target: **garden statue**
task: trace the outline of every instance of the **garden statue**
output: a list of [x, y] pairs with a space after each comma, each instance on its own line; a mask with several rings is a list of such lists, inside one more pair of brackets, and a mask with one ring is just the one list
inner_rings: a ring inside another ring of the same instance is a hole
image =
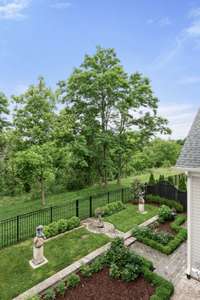
[[44, 242], [46, 238], [43, 232], [43, 226], [41, 225], [36, 228], [36, 236], [33, 241], [33, 258], [30, 262], [30, 264], [34, 269], [39, 267], [47, 263], [48, 262], [46, 258], [44, 256]]
[[144, 196], [144, 192], [141, 191], [139, 194], [139, 211], [140, 213], [144, 213], [145, 211], [144, 205], [145, 203]]
[[98, 224], [96, 225], [100, 228], [103, 228], [104, 226], [104, 222], [103, 224], [102, 218], [103, 212], [101, 208], [97, 208], [95, 211], [95, 214], [98, 219]]

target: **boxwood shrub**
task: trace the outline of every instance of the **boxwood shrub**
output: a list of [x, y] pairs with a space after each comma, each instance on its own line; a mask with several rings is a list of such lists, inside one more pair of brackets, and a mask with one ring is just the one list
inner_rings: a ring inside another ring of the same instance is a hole
[[165, 205], [171, 208], [176, 210], [176, 212], [181, 213], [183, 212], [183, 206], [178, 202], [174, 200], [170, 200], [159, 196], [157, 195], [146, 195], [145, 200], [146, 198], [147, 202], [153, 203], [161, 205]]
[[[126, 282], [134, 280], [139, 276], [143, 276], [147, 281], [155, 287], [155, 293], [150, 298], [150, 300], [169, 300], [172, 294], [174, 289], [172, 283], [169, 282], [152, 271], [154, 270], [153, 266], [151, 262], [129, 250], [128, 248], [124, 246], [124, 242], [123, 239], [117, 238], [112, 241], [110, 249], [103, 255], [94, 260], [91, 264], [82, 266], [80, 270], [82, 276], [90, 277], [93, 274], [100, 271], [105, 267], [109, 267], [109, 275], [113, 278], [117, 279], [121, 279]], [[77, 274], [73, 273], [68, 276], [65, 282], [61, 281], [54, 289], [50, 289], [46, 291], [45, 296], [49, 297], [48, 299], [54, 299], [55, 295], [64, 295], [66, 289], [76, 287], [80, 282], [80, 278]], [[84, 287], [87, 288], [87, 285]]]
[[55, 236], [59, 234], [73, 229], [80, 226], [80, 220], [79, 218], [74, 216], [75, 217], [73, 217], [69, 219], [60, 219], [59, 221], [50, 223], [49, 225], [44, 226], [44, 233], [46, 237], [47, 238], [51, 238], [49, 237]]
[[115, 201], [117, 202], [113, 202], [106, 205], [102, 207], [97, 208], [95, 211], [95, 215], [101, 214], [101, 216], [108, 216], [118, 212], [126, 208], [126, 205], [124, 204], [120, 201]]
[[142, 234], [143, 232], [143, 228], [139, 228], [137, 227], [133, 229], [133, 234], [138, 240], [139, 241], [159, 251], [168, 255], [172, 253], [181, 243], [187, 239], [187, 231], [186, 229], [181, 227], [180, 225], [184, 222], [186, 221], [186, 216], [182, 215], [181, 216], [177, 216], [174, 222], [170, 224], [172, 229], [173, 229], [176, 233], [173, 239], [170, 239], [168, 243], [166, 244], [161, 243], [157, 240], [153, 239], [148, 235]]

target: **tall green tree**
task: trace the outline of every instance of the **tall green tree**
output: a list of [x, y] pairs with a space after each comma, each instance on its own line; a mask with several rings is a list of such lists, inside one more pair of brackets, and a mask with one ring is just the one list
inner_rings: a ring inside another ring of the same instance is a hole
[[31, 185], [35, 182], [38, 186], [40, 191], [42, 205], [45, 205], [45, 189], [47, 182], [53, 181], [54, 177], [54, 170], [53, 166], [52, 153], [54, 146], [52, 143], [47, 143], [40, 146], [36, 145], [33, 146], [28, 149], [22, 151], [18, 151], [15, 156], [14, 161], [16, 176], [25, 184]]
[[[80, 122], [80, 132], [85, 135], [85, 132], [90, 132], [92, 136], [86, 136], [95, 151], [98, 163], [96, 167], [103, 183], [106, 184], [107, 180], [109, 174], [115, 172], [119, 182], [124, 165], [130, 149], [136, 146], [139, 147], [137, 138], [137, 144], [133, 145], [129, 136], [129, 132], [135, 131], [140, 138], [140, 143], [149, 141], [156, 132], [167, 133], [171, 131], [166, 127], [167, 121], [157, 115], [158, 100], [154, 95], [149, 80], [138, 73], [129, 75], [125, 72], [116, 55], [114, 49], [104, 49], [98, 46], [96, 52], [93, 56], [86, 55], [83, 62], [79, 68], [75, 69], [67, 82], [61, 81], [59, 85], [62, 101], [72, 109]], [[111, 156], [115, 157], [114, 162]]]
[[2, 133], [5, 127], [9, 124], [6, 118], [6, 117], [9, 113], [8, 104], [8, 100], [4, 93], [0, 92], [0, 134]]
[[[80, 122], [82, 129], [87, 132], [87, 138], [88, 138], [95, 152], [98, 149], [98, 173], [105, 185], [107, 182], [107, 178], [110, 166], [110, 157], [109, 146], [112, 135], [112, 121], [115, 114], [114, 109], [121, 96], [126, 85], [126, 75], [113, 49], [104, 49], [98, 46], [96, 53], [92, 56], [86, 55], [83, 62], [79, 68], [75, 69], [73, 73], [67, 82], [63, 81], [59, 83], [60, 90], [62, 94], [62, 101], [72, 107], [72, 108]], [[89, 131], [92, 136], [88, 136]]]
[[55, 96], [51, 89], [47, 87], [43, 78], [39, 78], [39, 81], [37, 85], [31, 85], [23, 95], [17, 96], [13, 96], [13, 100], [15, 105], [13, 120], [13, 124], [16, 130], [16, 134], [19, 138], [19, 140], [22, 144], [22, 149], [34, 145], [41, 145], [44, 143], [48, 142], [51, 138], [53, 130], [55, 112]]

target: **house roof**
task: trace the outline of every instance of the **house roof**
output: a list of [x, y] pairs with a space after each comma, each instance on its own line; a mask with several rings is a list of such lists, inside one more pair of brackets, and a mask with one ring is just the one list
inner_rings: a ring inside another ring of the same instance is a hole
[[199, 110], [194, 121], [189, 133], [176, 164], [176, 167], [186, 169], [196, 169], [200, 168], [200, 108]]

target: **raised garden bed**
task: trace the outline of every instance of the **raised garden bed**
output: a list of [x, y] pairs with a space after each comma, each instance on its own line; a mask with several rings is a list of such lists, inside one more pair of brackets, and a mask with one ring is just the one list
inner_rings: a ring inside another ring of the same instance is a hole
[[133, 236], [137, 238], [137, 240], [159, 251], [168, 255], [170, 254], [183, 242], [187, 239], [187, 230], [181, 226], [186, 220], [186, 216], [184, 215], [177, 215], [174, 221], [166, 221], [162, 223], [157, 223], [147, 228], [143, 227], [135, 227], [133, 230]]
[[137, 255], [126, 248], [122, 239], [117, 238], [112, 242], [110, 250], [108, 250], [106, 254], [98, 258], [92, 264], [82, 266], [78, 274], [72, 274], [67, 277], [65, 281], [61, 281], [55, 287], [48, 290], [43, 294], [33, 299], [52, 300], [54, 299], [59, 300], [72, 300], [85, 299], [92, 300], [96, 299], [101, 300], [105, 299], [116, 300], [139, 300], [160, 300], [162, 299], [169, 300], [173, 292], [173, 286], [171, 283], [154, 273], [152, 263]]

